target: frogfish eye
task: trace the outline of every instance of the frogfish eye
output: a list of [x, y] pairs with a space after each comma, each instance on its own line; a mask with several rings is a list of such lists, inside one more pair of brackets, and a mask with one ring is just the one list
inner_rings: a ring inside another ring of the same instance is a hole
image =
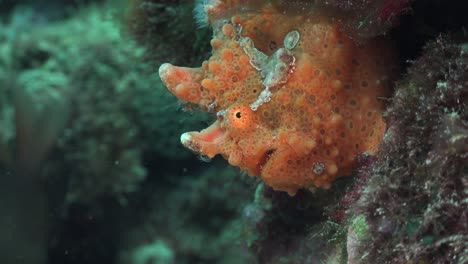
[[244, 129], [251, 128], [253, 124], [253, 112], [251, 108], [249, 106], [245, 105], [236, 105], [238, 106], [234, 106], [228, 111], [227, 116], [228, 121], [229, 125], [235, 128], [242, 129]]

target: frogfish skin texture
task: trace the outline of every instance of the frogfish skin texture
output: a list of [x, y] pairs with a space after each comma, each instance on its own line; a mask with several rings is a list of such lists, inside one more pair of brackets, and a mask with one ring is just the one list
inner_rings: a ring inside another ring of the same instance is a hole
[[158, 72], [167, 89], [182, 101], [198, 105], [201, 110], [214, 113], [218, 119], [210, 126], [199, 132], [184, 133], [181, 137], [182, 144], [196, 153], [210, 157], [220, 154], [232, 165], [247, 171], [249, 175], [261, 177], [266, 184], [277, 190], [285, 191], [292, 195], [302, 188], [328, 188], [336, 177], [350, 175], [356, 164], [357, 155], [363, 153], [375, 153], [383, 136], [386, 126], [382, 116], [384, 99], [389, 95], [388, 86], [394, 63], [392, 53], [384, 41], [376, 40], [361, 41], [358, 45], [340, 30], [336, 23], [320, 11], [300, 12], [282, 11], [265, 1], [246, 7], [241, 1], [208, 1], [204, 7], [209, 22], [214, 31], [212, 56], [198, 68], [177, 67], [169, 64], [162, 64]]

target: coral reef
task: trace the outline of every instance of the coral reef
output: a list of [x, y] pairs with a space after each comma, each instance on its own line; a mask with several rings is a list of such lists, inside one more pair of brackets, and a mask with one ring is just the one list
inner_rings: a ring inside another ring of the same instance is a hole
[[[15, 234], [8, 229], [2, 230], [15, 237], [15, 241], [2, 241], [17, 246], [8, 254], [37, 262], [45, 258], [47, 244], [33, 239], [32, 234], [39, 230], [47, 237], [48, 227], [43, 226], [48, 209], [54, 212], [55, 223], [61, 223], [60, 227], [78, 228], [79, 224], [69, 219], [90, 215], [101, 220], [113, 211], [119, 211], [110, 202], [106, 202], [106, 196], [124, 205], [129, 194], [135, 192], [147, 174], [148, 166], [143, 166], [144, 160], [174, 159], [183, 164], [184, 157], [192, 157], [177, 141], [177, 135], [191, 127], [204, 125], [208, 117], [192, 114], [189, 122], [184, 120], [189, 114], [179, 111], [176, 115], [172, 108], [177, 108], [177, 100], [165, 92], [159, 78], [148, 64], [142, 63], [145, 50], [123, 36], [117, 20], [112, 18], [107, 5], [92, 5], [75, 12], [75, 16], [59, 21], [37, 19], [48, 16], [25, 6], [15, 9], [0, 27], [0, 95], [0, 143], [0, 165], [2, 177], [18, 179], [18, 183], [2, 182], [3, 188], [11, 190], [2, 193], [2, 212], [11, 215], [14, 222], [23, 226], [23, 230]], [[51, 259], [61, 262], [63, 252], [81, 252], [81, 246], [69, 245], [69, 240], [76, 235], [50, 224], [55, 241], [63, 243], [52, 247]], [[83, 231], [90, 228], [89, 217], [84, 217]], [[30, 254], [36, 247], [30, 244], [37, 244], [41, 257]], [[27, 180], [31, 180], [37, 188], [26, 188]], [[49, 209], [42, 206], [44, 200], [50, 200]], [[93, 235], [105, 240], [106, 232]], [[97, 249], [94, 255], [103, 257], [111, 253], [101, 254]], [[96, 211], [103, 210], [106, 205], [110, 208], [95, 216]], [[94, 240], [80, 233], [82, 240]], [[23, 197], [14, 199], [16, 194], [25, 193]], [[2, 260], [11, 263], [7, 258], [2, 252]], [[8, 223], [2, 220], [2, 226], [9, 227]], [[15, 254], [23, 248], [22, 255]], [[108, 224], [104, 229], [113, 230]], [[37, 230], [33, 230], [33, 225], [38, 226]], [[61, 249], [60, 255], [54, 252]], [[84, 207], [76, 206], [80, 202]], [[173, 118], [180, 120], [173, 123]]]
[[[211, 31], [206, 28], [198, 27], [194, 24], [193, 15], [195, 5], [195, 1], [191, 0], [130, 0], [126, 9], [125, 21], [130, 33], [137, 42], [143, 45], [147, 50], [145, 56], [147, 61], [157, 66], [162, 62], [169, 60], [173, 63], [177, 64], [196, 65], [204, 58], [210, 54], [209, 44], [205, 41], [211, 37]], [[172, 53], [172, 57], [167, 55]]]
[[282, 192], [277, 192], [272, 189], [261, 184], [257, 188], [254, 201], [245, 206], [243, 213], [243, 236], [250, 249], [256, 254], [257, 263], [306, 263], [310, 264], [321, 263], [345, 263], [346, 255], [346, 250], [341, 241], [347, 237], [340, 224], [330, 221], [326, 211], [326, 208], [338, 202], [346, 187], [351, 181], [351, 177], [341, 179], [328, 190], [320, 189], [313, 193], [300, 190], [293, 198]]
[[[218, 154], [223, 155], [231, 165], [237, 166], [254, 176], [259, 176], [270, 186], [277, 190], [285, 191], [292, 195], [300, 188], [322, 187], [328, 188], [336, 177], [350, 174], [356, 163], [357, 154], [365, 152], [375, 153], [385, 129], [385, 124], [382, 118], [383, 100], [388, 94], [388, 90], [394, 71], [393, 51], [383, 42], [378, 40], [370, 40], [358, 46], [351, 39], [341, 32], [338, 26], [318, 11], [296, 14], [276, 9], [267, 2], [243, 6], [242, 11], [233, 3], [220, 1], [206, 7], [209, 20], [214, 29], [215, 36], [211, 42], [214, 54], [199, 68], [185, 68], [164, 64], [159, 69], [160, 76], [170, 91], [181, 100], [196, 104], [204, 111], [216, 113], [218, 120], [208, 128], [200, 132], [185, 133], [181, 137], [182, 144], [194, 151], [211, 158]], [[248, 10], [259, 7], [260, 12]]]
[[155, 241], [127, 251], [123, 251], [121, 254], [119, 263], [126, 264], [126, 263], [131, 264], [174, 264], [174, 252], [168, 247], [164, 241], [160, 240]]
[[[424, 49], [424, 54], [412, 64], [405, 79], [400, 82], [387, 113], [389, 121], [389, 128], [385, 135], [381, 151], [371, 171], [371, 177], [360, 199], [352, 212], [368, 230], [368, 235], [364, 237], [357, 237], [358, 241], [352, 247], [354, 258], [349, 263], [375, 263], [389, 261], [393, 263], [465, 263], [468, 258], [466, 250], [468, 223], [466, 193], [468, 188], [467, 175], [468, 139], [468, 110], [467, 106], [468, 94], [468, 56], [466, 42], [457, 41], [454, 36], [443, 36], [428, 44]], [[356, 226], [353, 232], [357, 233]]]
[[[135, 47], [129, 42], [118, 45], [121, 40], [119, 30], [112, 22], [104, 20], [104, 15], [97, 9], [93, 9], [72, 20], [51, 25], [22, 36], [15, 42], [18, 61], [18, 70], [25, 72], [24, 62], [30, 62], [33, 55], [39, 55], [36, 65], [28, 66], [32, 68], [40, 67], [49, 71], [37, 74], [47, 76], [47, 80], [53, 80], [50, 76], [61, 74], [67, 81], [64, 86], [70, 99], [66, 104], [71, 120], [56, 138], [58, 142], [53, 154], [54, 159], [44, 165], [44, 170], [51, 178], [68, 176], [67, 201], [89, 201], [102, 194], [115, 195], [132, 191], [145, 176], [145, 170], [140, 163], [141, 147], [138, 143], [138, 129], [132, 119], [131, 100], [136, 100], [137, 87], [142, 87], [136, 82], [140, 76], [149, 76], [129, 62], [137, 62], [143, 51]], [[50, 91], [51, 84], [41, 86]], [[70, 45], [70, 43], [79, 43], [79, 45]], [[58, 154], [63, 159], [57, 159]], [[114, 46], [112, 50], [107, 47]]]
[[[178, 180], [164, 186], [153, 186], [147, 198], [147, 208], [136, 213], [133, 217], [137, 219], [126, 233], [120, 259], [120, 263], [135, 263], [136, 256], [135, 252], [156, 238], [164, 243], [169, 250], [176, 253], [173, 258], [173, 263], [218, 263], [235, 264], [240, 262], [253, 263], [254, 257], [248, 252], [241, 239], [242, 222], [240, 216], [243, 205], [251, 199], [253, 191], [252, 183], [253, 179], [245, 175], [241, 177], [231, 168], [223, 166], [210, 164], [201, 170], [196, 170], [178, 175], [168, 175], [164, 178]], [[152, 261], [147, 263], [160, 263]], [[134, 259], [130, 258], [133, 253]]]
[[[29, 122], [31, 127], [22, 129], [34, 134], [25, 136], [17, 142], [37, 151], [34, 155], [30, 150], [24, 152], [30, 156], [23, 159], [40, 163], [43, 152], [58, 141], [49, 163], [44, 164], [45, 175], [62, 182], [65, 174], [68, 183], [67, 200], [88, 202], [102, 195], [118, 196], [135, 190], [147, 173], [141, 163], [143, 156], [148, 153], [162, 157], [182, 160], [190, 155], [184, 152], [176, 140], [160, 140], [180, 133], [192, 125], [201, 127], [209, 118], [199, 115], [192, 115], [193, 123], [184, 119], [189, 115], [180, 111], [176, 114], [169, 108], [178, 102], [165, 92], [158, 77], [153, 74], [150, 66], [142, 62], [145, 50], [122, 37], [117, 23], [96, 8], [83, 11], [75, 18], [32, 30], [24, 29], [18, 36], [12, 35], [11, 28], [23, 27], [32, 22], [25, 18], [5, 27], [3, 50], [2, 91], [2, 110], [1, 149], [1, 160], [11, 161], [16, 129], [14, 117], [15, 109], [24, 115], [20, 120], [33, 119]], [[42, 137], [38, 140], [38, 124], [40, 124]], [[43, 147], [31, 147], [42, 143]], [[180, 120], [173, 122], [173, 118]], [[19, 124], [28, 124], [23, 121]]]
[[[295, 15], [317, 9], [319, 9], [335, 22], [339, 24], [341, 29], [347, 32], [350, 36], [356, 40], [363, 40], [380, 35], [387, 34], [394, 26], [398, 25], [400, 16], [410, 12], [413, 0], [310, 0], [243, 0], [235, 1], [224, 0], [218, 1], [211, 0], [198, 1], [198, 5], [195, 10], [195, 16], [200, 24], [205, 25], [216, 19], [222, 18], [226, 10], [241, 6], [244, 11], [249, 9], [254, 10], [268, 3], [279, 10], [282, 10]], [[205, 12], [208, 11], [208, 16]]]
[[333, 7], [338, 9], [338, 17], [344, 17], [340, 23], [344, 29], [356, 39], [368, 38], [374, 36], [385, 34], [393, 27], [399, 23], [399, 17], [402, 15], [410, 12], [413, 0], [352, 0], [348, 1], [336, 0], [331, 0], [329, 1], [318, 1], [319, 3], [328, 7]]

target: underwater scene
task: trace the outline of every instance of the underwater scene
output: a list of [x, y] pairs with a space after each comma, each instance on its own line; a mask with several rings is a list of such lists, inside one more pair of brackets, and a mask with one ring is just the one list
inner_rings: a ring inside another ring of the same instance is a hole
[[390, 264], [468, 264], [468, 1], [462, 0], [43, 0], [0, 0], [0, 264]]

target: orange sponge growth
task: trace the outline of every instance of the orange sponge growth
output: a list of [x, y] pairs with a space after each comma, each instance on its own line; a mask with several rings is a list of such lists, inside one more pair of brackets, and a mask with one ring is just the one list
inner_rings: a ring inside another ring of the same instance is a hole
[[383, 106], [382, 97], [389, 96], [387, 87], [392, 71], [392, 54], [383, 42], [374, 40], [358, 45], [349, 38], [333, 23], [318, 12], [304, 14], [297, 12], [291, 14], [265, 4], [251, 12], [248, 8], [237, 8], [236, 3], [241, 1], [212, 1], [219, 4], [207, 5], [207, 12], [211, 23], [214, 29], [213, 54], [200, 68], [192, 69], [163, 64], [160, 68], [160, 76], [167, 88], [181, 100], [199, 105], [203, 110], [216, 113], [218, 120], [208, 128], [199, 132], [189, 132], [182, 135], [181, 140], [184, 145], [195, 152], [211, 157], [221, 153], [233, 166], [238, 166], [253, 176], [259, 176], [270, 186], [277, 190], [285, 191], [292, 195], [300, 188], [321, 187], [327, 189], [336, 177], [350, 174], [356, 163], [357, 155], [364, 152], [375, 153], [386, 129], [382, 116]]

